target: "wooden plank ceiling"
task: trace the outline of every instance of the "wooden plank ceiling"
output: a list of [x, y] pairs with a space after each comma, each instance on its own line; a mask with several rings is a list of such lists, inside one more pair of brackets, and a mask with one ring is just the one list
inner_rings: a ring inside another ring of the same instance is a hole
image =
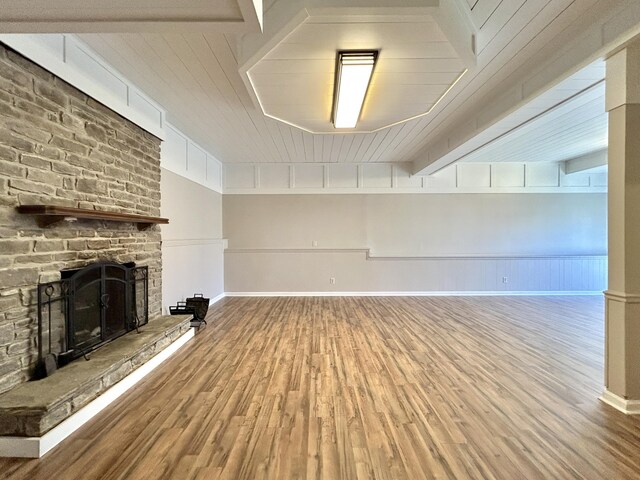
[[604, 100], [604, 83], [602, 82], [587, 91], [576, 96], [519, 127], [497, 138], [491, 142], [463, 157], [461, 161], [474, 162], [536, 162], [542, 161], [556, 162], [578, 157], [608, 147], [608, 116], [605, 111]]
[[247, 69], [247, 86], [256, 96], [256, 102], [267, 115], [312, 133], [337, 133], [330, 120], [332, 112], [336, 50], [378, 50], [379, 54], [363, 109], [362, 117], [355, 129], [346, 132], [373, 132], [427, 113], [466, 70], [464, 63], [432, 15], [416, 15], [372, 20], [367, 16], [351, 15], [347, 17], [338, 13], [334, 15], [309, 15], [283, 39]]
[[[81, 39], [169, 111], [167, 119], [224, 162], [399, 162], [411, 160], [426, 145], [443, 122], [473, 106], [472, 100], [507, 80], [510, 74], [524, 65], [533, 54], [553, 41], [554, 37], [600, 0], [460, 0], [477, 32], [477, 64], [429, 115], [370, 134], [312, 134], [267, 117], [254, 105], [238, 72], [237, 37], [229, 34], [202, 32], [174, 34], [161, 33], [80, 34]], [[398, 71], [408, 86], [417, 81], [418, 72]], [[266, 13], [277, 0], [264, 2]], [[584, 125], [585, 133], [590, 126]]]

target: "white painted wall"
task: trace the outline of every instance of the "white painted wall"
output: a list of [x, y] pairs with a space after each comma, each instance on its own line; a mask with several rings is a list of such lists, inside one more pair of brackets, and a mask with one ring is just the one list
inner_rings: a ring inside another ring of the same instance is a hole
[[[383, 195], [367, 194], [363, 195], [225, 195], [223, 199], [223, 231], [230, 244], [225, 254], [225, 286], [227, 292], [333, 292], [550, 291], [599, 291], [606, 287], [606, 194], [483, 194]], [[335, 284], [328, 282], [333, 276]]]
[[161, 180], [161, 215], [170, 219], [169, 225], [162, 225], [163, 285], [163, 311], [168, 313], [168, 306], [199, 292], [212, 299], [224, 292], [224, 276], [223, 243], [221, 239], [222, 225], [222, 195], [163, 168]]
[[484, 194], [384, 195], [225, 195], [223, 199], [224, 237], [228, 239], [230, 249], [312, 249], [314, 240], [318, 242], [317, 248], [370, 248], [373, 256], [530, 255], [602, 255], [606, 253], [606, 194], [533, 194], [529, 195], [507, 194]]

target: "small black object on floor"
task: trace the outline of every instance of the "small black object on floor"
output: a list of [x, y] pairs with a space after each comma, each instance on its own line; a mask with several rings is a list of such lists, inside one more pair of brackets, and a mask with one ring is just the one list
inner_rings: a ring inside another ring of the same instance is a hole
[[171, 315], [181, 315], [188, 314], [193, 316], [192, 324], [195, 323], [199, 325], [203, 323], [206, 325], [207, 323], [205, 319], [209, 307], [210, 299], [202, 296], [204, 295], [200, 293], [196, 293], [191, 297], [187, 298], [186, 301], [182, 301], [176, 302], [176, 306], [170, 306], [169, 309]]

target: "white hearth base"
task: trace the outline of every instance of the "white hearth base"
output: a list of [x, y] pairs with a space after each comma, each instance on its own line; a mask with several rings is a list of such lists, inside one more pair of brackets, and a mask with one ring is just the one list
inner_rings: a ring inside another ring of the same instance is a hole
[[49, 431], [41, 437], [20, 437], [0, 436], [0, 457], [40, 458], [118, 398], [166, 360], [195, 335], [194, 329], [190, 328], [189, 330], [163, 350], [90, 403]]

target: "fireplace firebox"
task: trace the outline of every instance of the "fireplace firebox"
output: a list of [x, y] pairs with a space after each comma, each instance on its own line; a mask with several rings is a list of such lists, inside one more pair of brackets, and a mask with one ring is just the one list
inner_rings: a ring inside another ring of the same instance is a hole
[[37, 288], [38, 306], [38, 347], [40, 366], [37, 376], [41, 377], [50, 372], [52, 357], [57, 367], [61, 367], [126, 333], [137, 329], [148, 322], [148, 270], [146, 266], [137, 267], [133, 262], [124, 264], [101, 262], [76, 270], [62, 270], [60, 281], [39, 284]]

